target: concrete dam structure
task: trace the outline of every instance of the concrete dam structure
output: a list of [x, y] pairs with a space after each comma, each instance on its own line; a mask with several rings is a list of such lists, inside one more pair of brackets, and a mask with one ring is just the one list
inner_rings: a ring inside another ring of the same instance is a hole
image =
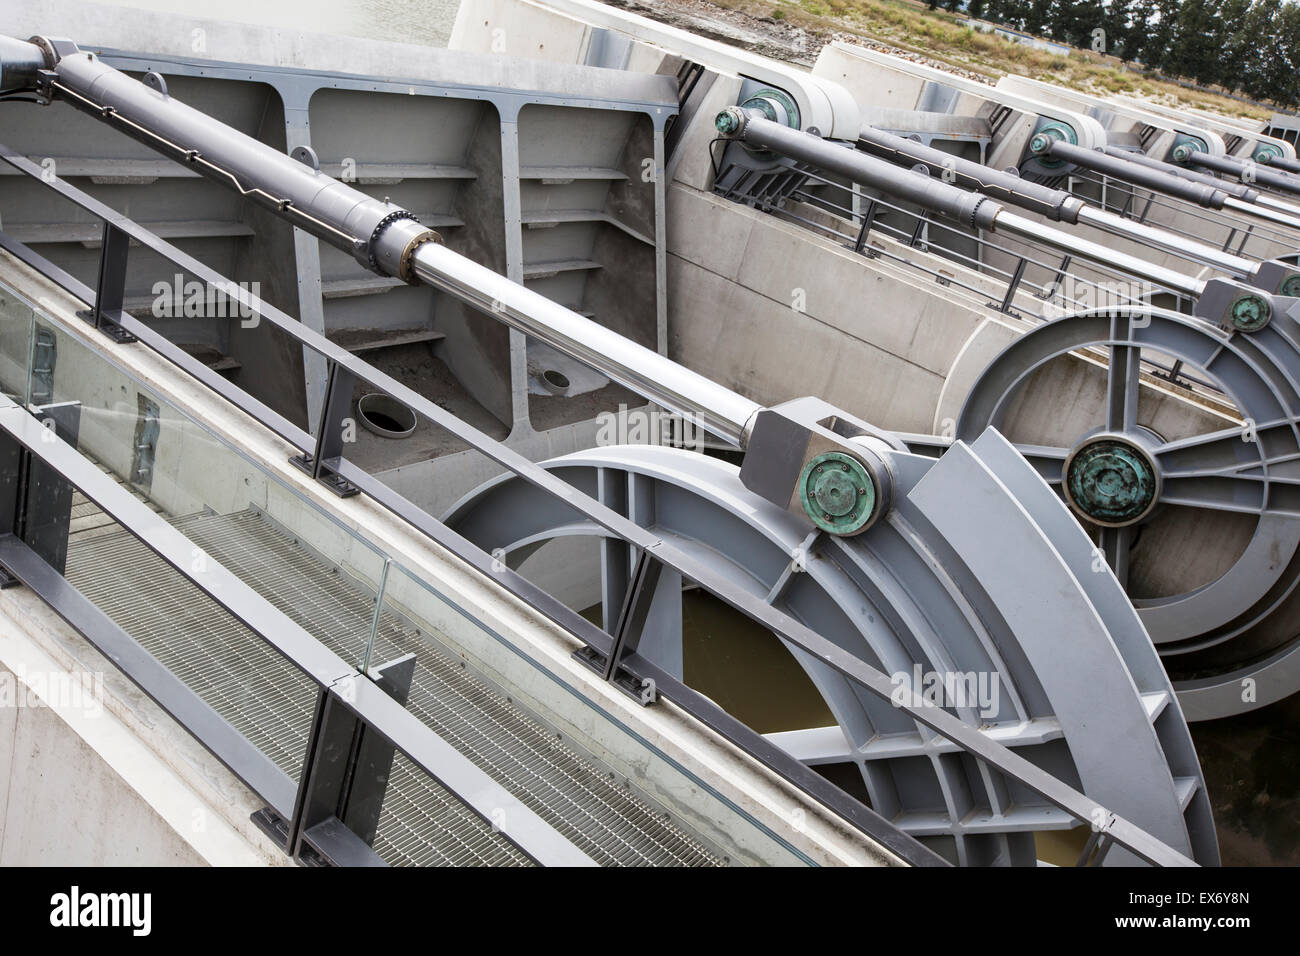
[[[1289, 141], [1197, 114], [1160, 113], [1027, 82], [985, 85], [845, 43], [826, 47], [811, 73], [586, 0], [463, 0], [446, 49], [300, 32], [279, 43], [258, 26], [69, 2], [6, 9], [0, 56], [0, 671], [39, 706], [5, 708], [9, 794], [0, 808], [0, 862], [286, 865], [803, 866], [1219, 865], [1214, 779], [1197, 754], [1197, 728], [1274, 706], [1300, 690], [1300, 164]], [[100, 819], [70, 845], [41, 838], [90, 807]], [[76, 778], [80, 805], [58, 796]]]

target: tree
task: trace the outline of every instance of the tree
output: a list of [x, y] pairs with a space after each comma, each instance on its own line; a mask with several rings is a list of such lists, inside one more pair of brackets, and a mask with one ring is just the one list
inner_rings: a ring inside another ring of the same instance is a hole
[[1212, 0], [1183, 0], [1175, 15], [1171, 39], [1162, 66], [1165, 71], [1175, 75], [1192, 78], [1207, 83], [1216, 83], [1225, 69], [1218, 51], [1224, 40], [1222, 33], [1222, 22]]
[[1157, 0], [1128, 0], [1124, 4], [1115, 3], [1112, 8], [1112, 33], [1108, 34], [1110, 51], [1126, 61], [1144, 60], [1143, 51], [1158, 13]]

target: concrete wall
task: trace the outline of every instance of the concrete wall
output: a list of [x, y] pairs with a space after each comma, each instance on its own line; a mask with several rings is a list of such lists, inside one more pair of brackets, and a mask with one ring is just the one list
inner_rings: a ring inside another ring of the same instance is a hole
[[[286, 859], [247, 817], [263, 804], [169, 717], [30, 592], [22, 588], [0, 591], [0, 686], [14, 695], [0, 698], [0, 774], [7, 783], [0, 791], [0, 866], [280, 865]], [[85, 678], [90, 689], [80, 696], [67, 693], [58, 677]]]

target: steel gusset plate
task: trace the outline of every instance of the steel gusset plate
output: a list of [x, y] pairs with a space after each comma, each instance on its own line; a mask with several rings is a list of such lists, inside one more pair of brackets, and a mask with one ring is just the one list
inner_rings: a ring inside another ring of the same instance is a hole
[[[1023, 335], [991, 362], [968, 395], [956, 428], [957, 439], [970, 438], [993, 426], [1008, 436], [1039, 472], [1071, 504], [1132, 599], [1173, 680], [1189, 720], [1219, 718], [1274, 702], [1300, 689], [1300, 345], [1300, 328], [1289, 315], [1276, 316], [1267, 327], [1251, 334], [1226, 331], [1207, 322], [1160, 310], [1086, 313], [1054, 320]], [[1143, 356], [1199, 370], [1221, 393], [1190, 393], [1143, 374]]]
[[[899, 453], [894, 459], [895, 505], [887, 518], [855, 538], [832, 537], [743, 488], [734, 465], [690, 452], [654, 446], [611, 446], [558, 458], [544, 466], [686, 552], [703, 558], [738, 584], [888, 674], [982, 674], [998, 687], [995, 709], [949, 706], [951, 712], [1203, 864], [1218, 862], [1214, 829], [1192, 741], [1166, 675], [1124, 593], [1107, 569], [1091, 572], [1092, 546], [1061, 502], [1009, 443], [991, 429], [976, 441], [956, 445], [940, 460]], [[1077, 827], [1075, 821], [1014, 780], [1007, 780], [884, 701], [852, 685], [818, 659], [787, 645], [827, 704], [840, 729], [794, 727], [771, 738], [801, 760], [856, 766], [875, 810], [962, 865], [1033, 864], [1037, 856], [1034, 832]], [[528, 484], [507, 475], [478, 488], [453, 508], [445, 520], [480, 546], [518, 555], [559, 536], [604, 534]], [[624, 542], [602, 538], [601, 559], [606, 604], [631, 567]], [[681, 661], [681, 620], [660, 628], [677, 647], [656, 646], [663, 659]], [[1117, 848], [1105, 859], [1109, 865], [1134, 859]], [[749, 681], [743, 665], [726, 680]]]

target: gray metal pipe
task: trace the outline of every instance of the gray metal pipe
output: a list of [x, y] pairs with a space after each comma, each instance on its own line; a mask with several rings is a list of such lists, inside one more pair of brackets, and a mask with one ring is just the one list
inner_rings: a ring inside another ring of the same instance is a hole
[[694, 416], [701, 427], [743, 448], [746, 443], [746, 425], [762, 406], [546, 298], [437, 243], [426, 243], [414, 250], [413, 273], [424, 283], [449, 292], [464, 302], [490, 312], [511, 327], [543, 341], [579, 361], [601, 370], [619, 383], [669, 409]]
[[1122, 158], [1131, 163], [1160, 171], [1184, 180], [1200, 183], [1222, 191], [1228, 195], [1249, 202], [1256, 202], [1261, 193], [1243, 184], [1227, 182], [1209, 174], [1175, 165], [1138, 153], [1107, 145], [1103, 151], [1106, 155]]
[[1043, 137], [1048, 141], [1041, 155], [1061, 160], [1143, 188], [1161, 192], [1206, 208], [1221, 209], [1229, 197], [1225, 191], [1214, 185], [1176, 176], [1169, 172], [1134, 162], [1124, 155], [1113, 155], [1100, 149], [1088, 149], [1050, 137]]
[[868, 126], [860, 132], [858, 148], [875, 156], [900, 165], [927, 164], [935, 174], [943, 176], [947, 170], [945, 181], [1033, 211], [1055, 221], [1076, 222], [1079, 208], [1084, 205], [1084, 201], [1067, 192], [1024, 180], [1016, 175], [956, 156], [900, 136]]
[[748, 425], [762, 406], [577, 313], [446, 248], [403, 209], [378, 201], [82, 53], [65, 54], [56, 64], [57, 84], [49, 91], [155, 149], [252, 198], [320, 238], [350, 252], [374, 271], [425, 283], [498, 317], [503, 322], [585, 363], [663, 407], [696, 420], [700, 426], [742, 449], [748, 440]]
[[[978, 191], [1057, 221], [1073, 224], [1086, 224], [1123, 238], [1134, 240], [1172, 255], [1241, 276], [1252, 276], [1258, 263], [1156, 227], [1145, 225], [1091, 205], [1069, 192], [1026, 181], [1016, 175], [961, 158], [890, 133], [867, 127], [861, 131], [858, 148], [897, 164], [925, 163], [935, 174], [941, 169], [948, 171], [954, 185]], [[1222, 191], [1168, 176], [1160, 176], [1188, 195], [1194, 194], [1206, 204], [1218, 202], [1217, 209], [1227, 197]], [[1119, 166], [1118, 161], [1111, 157], [1047, 138], [1051, 143], [1069, 148], [1058, 152], [1082, 153]], [[1154, 179], [1159, 174], [1141, 167], [1134, 167], [1138, 174]], [[1050, 147], [1043, 152], [1058, 153]]]
[[47, 58], [43, 50], [36, 44], [0, 35], [0, 94], [18, 90], [29, 90], [34, 88], [38, 70], [47, 68]]
[[1300, 161], [1282, 156], [1272, 155], [1266, 152], [1261, 151], [1260, 155], [1261, 159], [1256, 161], [1264, 165], [1277, 168], [1292, 173], [1300, 173]]
[[53, 94], [100, 118], [118, 120], [114, 125], [129, 136], [164, 153], [277, 213], [285, 214], [319, 238], [367, 262], [370, 241], [385, 220], [401, 210], [335, 180], [269, 146], [225, 126], [201, 112], [114, 69], [88, 53], [78, 52], [62, 56], [54, 68], [57, 78]]
[[1011, 233], [1080, 258], [1104, 264], [1115, 270], [1147, 280], [1170, 290], [1194, 297], [1200, 297], [1207, 282], [1124, 253], [1107, 246], [1044, 225], [1002, 209], [997, 216], [995, 229]]
[[1295, 194], [1300, 194], [1300, 179], [1287, 173], [1270, 169], [1250, 160], [1243, 160], [1237, 157], [1213, 156], [1203, 150], [1189, 150], [1185, 161], [1190, 164], [1217, 172], [1238, 177], [1244, 183], [1253, 183]]
[[867, 155], [847, 144], [838, 145], [817, 135], [802, 132], [768, 120], [757, 110], [729, 107], [717, 116], [715, 124], [722, 136], [740, 141], [812, 163], [819, 168], [842, 175], [971, 228], [990, 229], [1000, 205], [988, 197], [937, 181], [928, 176]]
[[718, 115], [715, 126], [723, 137], [743, 142], [817, 166], [969, 226], [1013, 235], [1101, 264], [1183, 294], [1200, 296], [1206, 282], [1012, 213], [992, 199], [950, 185], [820, 137], [767, 120], [759, 111], [730, 107]]
[[1261, 202], [1251, 203], [1230, 196], [1226, 198], [1224, 208], [1228, 210], [1242, 213], [1272, 224], [1280, 226], [1300, 232], [1300, 215], [1290, 215], [1270, 207]]
[[1078, 223], [1091, 225], [1117, 236], [1134, 240], [1177, 257], [1207, 265], [1247, 279], [1254, 275], [1260, 265], [1257, 261], [1234, 255], [1218, 248], [1194, 241], [1171, 231], [1125, 218], [1109, 210], [1087, 205], [1080, 209]]
[[[1227, 193], [1225, 208], [1251, 213], [1268, 221], [1294, 228], [1300, 228], [1300, 206], [1275, 196], [1261, 192], [1242, 183], [1229, 182], [1207, 173], [1189, 169], [1116, 147], [1105, 147], [1104, 152], [1110, 156], [1121, 157], [1130, 163], [1166, 173], [1178, 178], [1207, 185]], [[1268, 210], [1286, 217], [1282, 220], [1265, 214], [1260, 210]]]
[[1257, 197], [1254, 201], [1257, 206], [1283, 213], [1293, 218], [1300, 219], [1300, 205], [1289, 202], [1279, 197], [1263, 193], [1257, 193]]

